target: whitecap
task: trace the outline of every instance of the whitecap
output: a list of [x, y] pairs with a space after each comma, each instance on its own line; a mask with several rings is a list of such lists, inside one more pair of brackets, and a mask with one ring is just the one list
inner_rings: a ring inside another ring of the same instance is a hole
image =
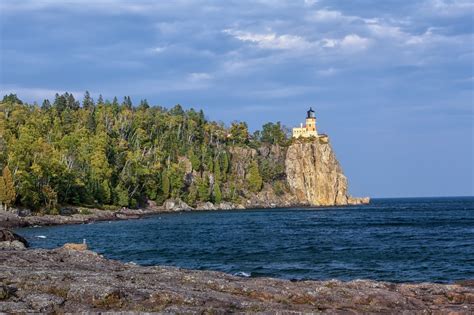
[[46, 236], [42, 235], [37, 235], [36, 238], [44, 239], [48, 238]]
[[246, 272], [241, 271], [239, 272], [234, 273], [234, 276], [244, 277], [248, 278], [246, 277], [251, 277], [251, 273], [248, 273]]

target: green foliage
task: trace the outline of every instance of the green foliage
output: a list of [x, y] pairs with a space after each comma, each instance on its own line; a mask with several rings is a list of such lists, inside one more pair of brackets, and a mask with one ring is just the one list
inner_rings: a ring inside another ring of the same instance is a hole
[[210, 197], [209, 182], [207, 177], [201, 179], [199, 179], [196, 181], [198, 196], [199, 201], [204, 202], [210, 201]]
[[285, 166], [283, 161], [281, 161], [277, 162], [266, 159], [262, 159], [260, 162], [259, 166], [259, 170], [262, 178], [264, 182], [272, 182], [280, 179], [284, 179], [285, 175]]
[[244, 144], [248, 143], [249, 137], [248, 127], [246, 123], [244, 122], [232, 122], [230, 130], [230, 137], [234, 144]]
[[285, 182], [283, 181], [275, 181], [272, 186], [272, 187], [274, 191], [277, 196], [281, 196], [285, 194], [285, 193], [288, 189]]
[[285, 127], [281, 125], [281, 122], [273, 123], [270, 122], [263, 125], [262, 131], [258, 135], [261, 141], [265, 143], [283, 145], [288, 145], [288, 138], [289, 130]]
[[2, 103], [20, 104], [23, 104], [23, 102], [18, 98], [16, 94], [12, 94], [12, 93], [8, 95], [3, 96]]
[[219, 204], [222, 200], [222, 195], [219, 182], [217, 181], [216, 181], [213, 186], [213, 197], [212, 199], [215, 204]]
[[189, 205], [193, 207], [196, 205], [196, 202], [198, 198], [198, 191], [195, 185], [191, 185], [188, 191], [187, 198], [186, 196], [185, 202]]
[[260, 174], [257, 162], [253, 161], [252, 161], [248, 170], [248, 172], [247, 179], [250, 191], [255, 192], [253, 193], [259, 192], [262, 188], [263, 184], [263, 180]]
[[14, 204], [16, 197], [16, 193], [14, 181], [11, 173], [7, 165], [3, 168], [1, 180], [4, 183], [0, 185], [2, 185], [4, 190], [0, 195], [0, 198], [1, 202], [5, 205], [7, 209], [12, 205]]
[[6, 189], [4, 180], [2, 176], [0, 176], [0, 207], [1, 209], [6, 200]]
[[170, 195], [171, 188], [170, 179], [167, 172], [163, 172], [162, 175], [162, 187], [161, 185], [162, 193], [162, 197], [165, 201]]
[[[169, 198], [181, 198], [191, 205], [201, 202], [226, 200], [237, 202], [249, 192], [259, 192], [264, 182], [281, 181], [282, 167], [275, 161], [259, 158], [247, 168], [246, 163], [231, 155], [231, 148], [235, 146], [246, 148], [261, 146], [260, 140], [281, 145], [284, 141], [283, 128], [279, 123], [266, 125], [258, 137], [251, 139], [245, 122], [235, 122], [228, 128], [221, 123], [208, 121], [202, 111], [184, 110], [179, 104], [170, 109], [150, 105], [143, 99], [138, 107], [134, 107], [130, 96], [125, 96], [121, 105], [115, 96], [110, 102], [99, 95], [96, 104], [87, 91], [81, 104], [71, 93], [56, 94], [53, 102], [45, 99], [41, 106], [25, 104], [14, 94], [5, 96], [0, 104], [0, 169], [5, 169], [0, 181], [0, 203], [10, 206], [16, 204], [36, 211], [55, 212], [62, 205], [71, 205], [107, 208], [144, 206], [149, 198], [160, 204]], [[246, 178], [240, 178], [237, 169], [248, 168]], [[215, 180], [211, 187], [210, 176]], [[190, 161], [191, 169], [185, 158]]]
[[128, 192], [120, 183], [115, 189], [116, 203], [119, 206], [124, 207], [128, 206], [129, 203]]

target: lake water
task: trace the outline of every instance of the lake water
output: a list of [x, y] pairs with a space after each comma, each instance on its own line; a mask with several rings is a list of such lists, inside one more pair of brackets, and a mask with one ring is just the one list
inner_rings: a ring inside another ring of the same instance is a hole
[[191, 212], [162, 214], [139, 220], [108, 222], [80, 225], [17, 229], [19, 233], [27, 238], [33, 247], [54, 248], [68, 242], [81, 242], [85, 237], [91, 249], [109, 258], [146, 265], [169, 265], [195, 269], [217, 270], [251, 277], [265, 276], [293, 279], [338, 279], [345, 280], [362, 278], [400, 282], [451, 282], [457, 279], [474, 279], [474, 197], [447, 198], [374, 199], [370, 205], [330, 208], [319, 208]]

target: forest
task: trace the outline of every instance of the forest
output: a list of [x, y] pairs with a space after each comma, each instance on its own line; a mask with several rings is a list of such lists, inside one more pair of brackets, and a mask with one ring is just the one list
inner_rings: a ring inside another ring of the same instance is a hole
[[285, 190], [284, 166], [281, 162], [262, 158], [256, 158], [245, 164], [245, 180], [238, 179], [233, 167], [238, 161], [232, 153], [233, 148], [257, 149], [275, 144], [284, 150], [291, 142], [288, 131], [281, 123], [266, 123], [260, 130], [250, 133], [246, 123], [234, 121], [228, 126], [221, 122], [208, 120], [202, 110], [184, 110], [180, 104], [168, 109], [160, 106], [150, 106], [145, 98], [135, 105], [128, 95], [120, 102], [115, 96], [111, 101], [99, 96], [95, 102], [87, 91], [82, 100], [78, 100], [70, 93], [56, 94], [53, 101], [46, 99], [41, 105], [22, 102], [15, 94], [5, 95], [0, 104], [0, 207], [7, 208], [16, 206], [30, 209], [37, 212], [55, 214], [62, 205], [70, 205], [114, 209], [120, 207], [135, 208], [145, 206], [150, 199], [161, 205], [168, 198], [180, 199], [192, 206], [199, 202], [236, 202], [260, 191], [265, 184], [270, 184], [278, 194]]

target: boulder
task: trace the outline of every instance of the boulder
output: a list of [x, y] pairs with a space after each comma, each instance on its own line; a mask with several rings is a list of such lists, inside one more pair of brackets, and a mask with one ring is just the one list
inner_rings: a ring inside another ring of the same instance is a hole
[[216, 208], [213, 203], [209, 202], [204, 202], [206, 203], [198, 203], [197, 207], [195, 208], [198, 210], [216, 210]]
[[174, 199], [169, 199], [163, 204], [163, 208], [168, 211], [188, 211], [192, 210], [192, 207], [191, 207], [181, 200], [180, 199], [172, 200]]
[[1, 247], [25, 248], [29, 246], [28, 242], [24, 238], [17, 234], [9, 230], [0, 228], [0, 243], [6, 243]]

